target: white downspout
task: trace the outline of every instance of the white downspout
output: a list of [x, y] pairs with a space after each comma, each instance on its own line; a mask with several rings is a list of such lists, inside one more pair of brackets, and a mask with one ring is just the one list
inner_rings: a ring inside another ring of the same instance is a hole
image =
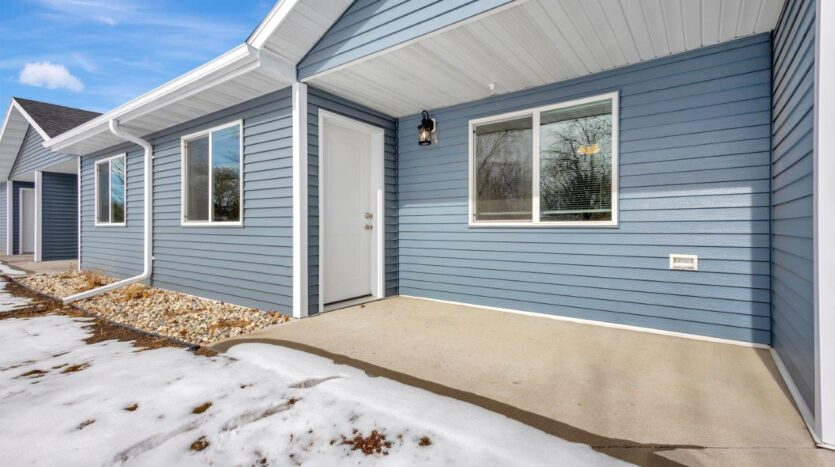
[[109, 129], [114, 135], [127, 141], [141, 146], [144, 150], [144, 264], [143, 271], [140, 275], [121, 280], [117, 282], [73, 295], [64, 298], [63, 303], [69, 303], [105, 293], [122, 287], [131, 284], [144, 281], [151, 276], [152, 265], [151, 246], [152, 224], [152, 169], [153, 149], [150, 143], [119, 128], [118, 120], [112, 118], [109, 122]]

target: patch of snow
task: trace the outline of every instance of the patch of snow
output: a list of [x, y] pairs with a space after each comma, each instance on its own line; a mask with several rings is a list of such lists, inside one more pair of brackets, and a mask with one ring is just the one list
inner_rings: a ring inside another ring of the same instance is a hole
[[[0, 320], [0, 450], [7, 465], [251, 465], [265, 459], [268, 464], [328, 466], [340, 464], [387, 465], [616, 465], [621, 463], [586, 446], [571, 443], [482, 408], [382, 378], [371, 378], [360, 371], [308, 353], [265, 344], [247, 344], [233, 347], [228, 354], [207, 358], [174, 347], [139, 351], [129, 343], [114, 341], [85, 345], [84, 319], [50, 315], [39, 318]], [[342, 435], [352, 439], [354, 429], [365, 436], [378, 429], [393, 443], [387, 454], [365, 455], [342, 443]], [[196, 452], [189, 447], [203, 436], [209, 445]], [[211, 401], [211, 406], [202, 413], [193, 413], [194, 408]], [[72, 365], [90, 365], [78, 371], [65, 372]], [[420, 438], [426, 436], [432, 445], [419, 446]]]
[[16, 269], [1, 261], [0, 262], [0, 274], [4, 274], [12, 276], [26, 275], [27, 273], [23, 271]]
[[[13, 296], [6, 292], [8, 288], [8, 282], [4, 280], [0, 279], [0, 313], [16, 310], [31, 304], [31, 300], [27, 298]], [[1, 262], [0, 266], [2, 266]]]

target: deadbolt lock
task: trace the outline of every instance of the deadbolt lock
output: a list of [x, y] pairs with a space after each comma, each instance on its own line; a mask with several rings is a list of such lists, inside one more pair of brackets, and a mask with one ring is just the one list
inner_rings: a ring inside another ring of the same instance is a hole
[[365, 219], [371, 219], [373, 218], [373, 214], [369, 212], [366, 212], [364, 216]]

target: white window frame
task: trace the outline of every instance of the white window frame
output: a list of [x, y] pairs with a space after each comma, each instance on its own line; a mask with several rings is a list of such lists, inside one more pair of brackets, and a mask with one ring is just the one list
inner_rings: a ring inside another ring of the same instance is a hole
[[[243, 143], [244, 137], [243, 119], [235, 121], [203, 130], [181, 137], [181, 226], [196, 227], [242, 227], [244, 215], [244, 147]], [[213, 221], [213, 164], [212, 133], [235, 126], [239, 128], [239, 179], [240, 199], [239, 206], [240, 212], [238, 221]], [[209, 221], [192, 221], [186, 219], [187, 184], [188, 180], [187, 167], [187, 142], [208, 135], [209, 140], [208, 144], [209, 156], [209, 192], [208, 196], [209, 208]]]
[[[127, 153], [123, 153], [102, 159], [96, 161], [94, 167], [94, 225], [97, 227], [126, 227], [128, 201], [127, 194], [128, 178]], [[112, 172], [111, 161], [120, 158], [124, 160], [125, 174], [124, 181], [125, 185], [124, 194], [125, 198], [124, 203], [124, 221], [120, 223], [108, 222], [102, 222], [98, 220], [99, 204], [99, 165], [108, 164], [109, 188], [108, 199], [109, 219], [112, 219]]]
[[[615, 91], [583, 98], [508, 113], [470, 120], [468, 128], [469, 134], [468, 174], [469, 178], [468, 201], [468, 227], [523, 227], [614, 228], [618, 226], [619, 201], [619, 91]], [[540, 216], [540, 115], [544, 112], [599, 101], [607, 99], [612, 100], [612, 176], [611, 199], [612, 215], [610, 220], [600, 221], [541, 221]], [[498, 220], [480, 221], [475, 219], [475, 209], [476, 189], [474, 168], [475, 134], [476, 126], [488, 123], [494, 123], [526, 116], [532, 117], [532, 142], [533, 146], [532, 175], [532, 217], [530, 221], [511, 220], [505, 221]]]

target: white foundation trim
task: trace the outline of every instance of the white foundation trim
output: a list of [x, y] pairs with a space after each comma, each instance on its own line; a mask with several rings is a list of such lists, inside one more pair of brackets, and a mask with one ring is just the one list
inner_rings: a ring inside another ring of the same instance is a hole
[[744, 347], [763, 349], [772, 349], [769, 345], [748, 342], [729, 339], [717, 338], [693, 334], [627, 325], [577, 318], [504, 308], [473, 304], [469, 303], [436, 299], [424, 297], [400, 294], [401, 297], [423, 300], [502, 312], [575, 323], [640, 332], [718, 343], [736, 345]]
[[814, 204], [813, 219], [814, 260], [815, 360], [815, 431], [821, 443], [827, 445], [835, 445], [835, 290], [832, 286], [835, 282], [835, 204], [835, 136], [832, 131], [835, 126], [835, 29], [835, 4], [830, 0], [816, 0], [815, 100], [814, 145], [814, 187], [813, 196]]
[[308, 163], [307, 122], [307, 85], [297, 82], [292, 85], [292, 105], [293, 141], [292, 145], [293, 189], [292, 193], [293, 211], [293, 316], [297, 318], [308, 316], [308, 275], [307, 226], [308, 186], [307, 167]]
[[34, 177], [35, 191], [35, 199], [34, 242], [33, 260], [36, 262], [42, 261], [42, 171], [35, 171]]
[[799, 390], [778, 353], [775, 349], [771, 348], [770, 353], [797, 407], [806, 426], [817, 445], [821, 447], [832, 448], [821, 442], [814, 428], [814, 413], [805, 402], [801, 395]]

